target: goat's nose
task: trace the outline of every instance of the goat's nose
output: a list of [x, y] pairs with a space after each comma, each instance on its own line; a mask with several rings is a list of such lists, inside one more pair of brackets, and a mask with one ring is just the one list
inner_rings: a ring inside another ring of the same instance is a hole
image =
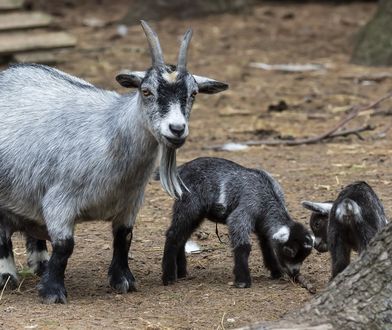
[[186, 124], [169, 124], [170, 131], [177, 137], [181, 137], [185, 131]]

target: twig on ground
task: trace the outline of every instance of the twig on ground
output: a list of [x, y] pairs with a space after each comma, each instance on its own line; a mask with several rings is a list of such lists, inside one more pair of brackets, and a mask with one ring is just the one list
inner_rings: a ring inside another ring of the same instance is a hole
[[[267, 145], [282, 145], [293, 146], [305, 144], [314, 144], [326, 139], [335, 137], [340, 136], [346, 136], [350, 134], [357, 134], [364, 131], [373, 129], [370, 125], [366, 125], [359, 128], [348, 130], [341, 130], [346, 124], [358, 116], [362, 112], [372, 109], [376, 108], [380, 104], [386, 100], [392, 98], [392, 92], [389, 93], [369, 104], [365, 105], [355, 105], [350, 107], [347, 114], [343, 116], [341, 120], [330, 129], [325, 132], [315, 136], [306, 138], [301, 138], [289, 140], [266, 140], [252, 141], [240, 142], [237, 144], [246, 146]], [[216, 150], [220, 150], [224, 149], [224, 145], [207, 146], [203, 149]]]
[[1, 302], [3, 295], [8, 283], [11, 278], [11, 276], [8, 276], [8, 277], [2, 290], [0, 296], [0, 302]]

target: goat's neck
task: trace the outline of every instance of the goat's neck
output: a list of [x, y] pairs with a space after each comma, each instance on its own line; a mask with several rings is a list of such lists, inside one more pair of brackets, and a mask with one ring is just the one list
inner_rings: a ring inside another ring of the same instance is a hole
[[156, 159], [158, 152], [158, 143], [148, 128], [141, 107], [139, 92], [121, 96], [112, 118], [116, 132], [109, 133], [112, 137], [111, 145], [113, 146], [113, 155], [119, 161], [123, 161], [125, 166], [133, 168], [140, 166], [147, 166]]

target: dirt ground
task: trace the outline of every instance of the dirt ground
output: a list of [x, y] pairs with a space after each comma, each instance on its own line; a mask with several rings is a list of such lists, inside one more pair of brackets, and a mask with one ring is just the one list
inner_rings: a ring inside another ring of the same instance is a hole
[[[378, 135], [391, 121], [391, 116], [360, 116], [350, 127], [355, 127], [369, 121], [377, 130], [361, 134], [364, 140], [351, 136], [313, 145], [292, 147], [254, 147], [235, 152], [219, 152], [203, 149], [213, 144], [281, 136], [310, 136], [330, 128], [343, 114], [344, 106], [369, 102], [390, 91], [392, 77], [377, 82], [361, 81], [357, 77], [379, 73], [392, 73], [392, 69], [360, 67], [348, 64], [355, 33], [373, 15], [377, 4], [355, 3], [347, 5], [299, 4], [259, 5], [249, 15], [221, 15], [182, 21], [168, 19], [153, 25], [158, 32], [167, 61], [175, 62], [180, 35], [190, 26], [195, 30], [190, 50], [189, 69], [196, 74], [205, 75], [228, 82], [231, 90], [218, 95], [197, 96], [190, 123], [190, 138], [177, 154], [180, 163], [202, 156], [214, 156], [227, 158], [246, 166], [266, 168], [279, 180], [285, 191], [290, 212], [295, 219], [308, 224], [308, 213], [299, 204], [304, 199], [324, 200], [334, 198], [343, 185], [359, 179], [368, 181], [383, 200], [387, 213], [392, 215], [391, 180], [391, 132], [381, 139]], [[0, 329], [85, 329], [96, 328], [167, 329], [215, 329], [236, 328], [256, 321], [277, 319], [286, 313], [301, 307], [312, 297], [306, 290], [286, 280], [271, 280], [261, 261], [261, 255], [255, 239], [250, 261], [253, 286], [249, 289], [235, 289], [231, 287], [233, 262], [226, 229], [220, 224], [219, 231], [224, 243], [220, 243], [215, 234], [215, 223], [205, 223], [198, 232], [206, 233], [192, 238], [203, 247], [202, 253], [189, 255], [189, 277], [169, 287], [162, 286], [160, 268], [165, 231], [170, 221], [171, 201], [156, 182], [151, 182], [146, 191], [145, 202], [137, 220], [129, 261], [138, 283], [138, 292], [120, 295], [110, 290], [107, 280], [107, 270], [111, 257], [111, 228], [109, 223], [96, 221], [79, 225], [76, 230], [76, 247], [67, 267], [66, 279], [69, 301], [67, 305], [41, 305], [35, 288], [40, 278], [26, 272], [25, 250], [20, 235], [14, 237], [16, 258], [22, 272], [23, 282], [17, 291], [5, 291], [0, 301]], [[128, 34], [122, 38], [115, 37], [116, 25], [112, 24], [99, 28], [84, 26], [83, 20], [93, 17], [111, 23], [125, 14], [129, 1], [103, 1], [101, 6], [89, 1], [75, 8], [49, 6], [48, 10], [55, 12], [57, 24], [78, 36], [78, 47], [58, 56], [65, 61], [59, 68], [106, 88], [127, 92], [115, 83], [114, 76], [121, 68], [143, 70], [150, 65], [145, 38], [138, 24], [129, 28]], [[321, 291], [326, 285], [330, 274], [329, 255], [313, 252], [303, 265], [302, 272]], [[282, 73], [250, 68], [250, 62], [283, 63], [319, 63], [326, 66], [326, 70], [306, 73]], [[280, 113], [267, 111], [269, 105], [277, 104], [282, 99], [288, 104], [288, 110]], [[392, 101], [381, 106], [381, 110], [391, 110]]]

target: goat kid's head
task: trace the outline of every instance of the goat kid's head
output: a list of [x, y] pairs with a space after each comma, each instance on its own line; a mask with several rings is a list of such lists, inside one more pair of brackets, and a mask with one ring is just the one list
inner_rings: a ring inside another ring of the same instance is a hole
[[328, 244], [327, 237], [329, 216], [334, 202], [326, 202], [322, 203], [306, 201], [302, 201], [302, 206], [308, 210], [312, 211], [310, 218], [310, 227], [315, 237], [315, 241], [314, 246], [317, 251], [323, 253], [328, 251]]
[[144, 72], [122, 72], [115, 78], [123, 87], [132, 88], [137, 88], [140, 96], [142, 111], [145, 116], [147, 127], [160, 144], [162, 154], [160, 172], [162, 187], [173, 197], [181, 197], [182, 191], [176, 171], [176, 164], [175, 150], [184, 144], [189, 132], [188, 123], [192, 106], [196, 95], [200, 93], [214, 94], [226, 90], [229, 85], [212, 79], [193, 75], [187, 71], [187, 53], [193, 30], [188, 30], [184, 35], [179, 52], [177, 66], [165, 64], [163, 55], [159, 40], [156, 34], [146, 22], [140, 21], [146, 35], [149, 45], [152, 58], [152, 67]]
[[314, 239], [307, 229], [300, 223], [295, 222], [290, 227], [285, 225], [281, 227], [274, 233], [272, 237], [274, 245], [274, 249], [279, 263], [283, 271], [293, 278], [299, 274], [301, 265], [305, 259], [311, 252], [314, 243]]

